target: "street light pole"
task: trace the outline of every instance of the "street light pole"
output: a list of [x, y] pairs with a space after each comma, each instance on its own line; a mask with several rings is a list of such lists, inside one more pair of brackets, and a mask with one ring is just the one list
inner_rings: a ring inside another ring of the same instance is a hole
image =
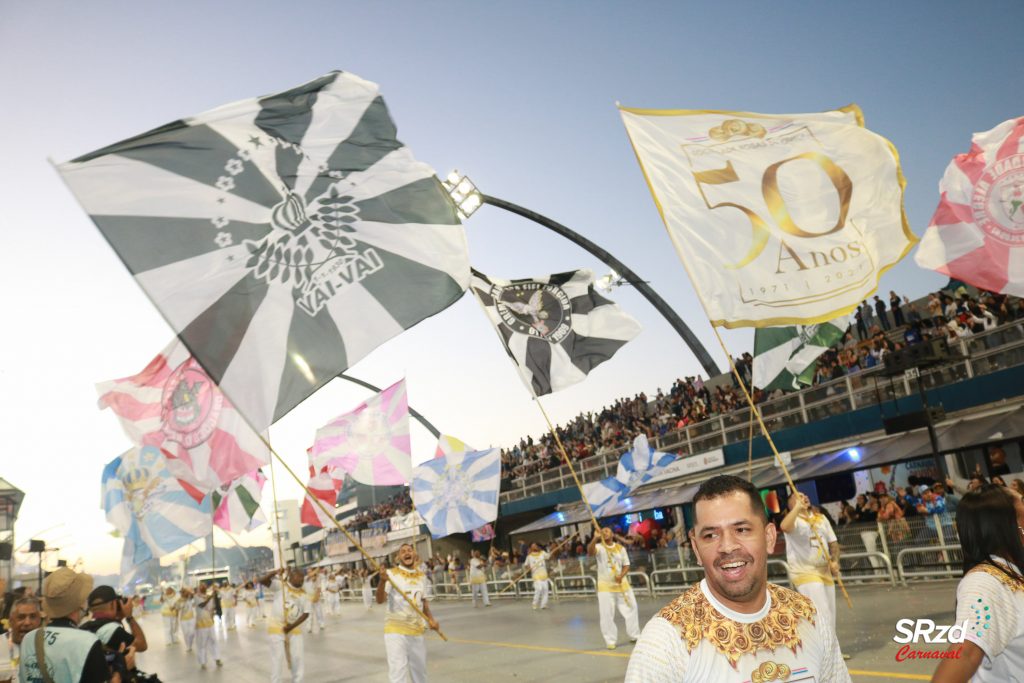
[[481, 202], [497, 207], [531, 220], [570, 240], [615, 270], [625, 282], [635, 287], [655, 308], [668, 322], [695, 355], [709, 377], [714, 377], [722, 373], [703, 345], [677, 313], [642, 279], [633, 271], [607, 251], [585, 237], [563, 225], [543, 215], [508, 201], [488, 195], [480, 193]]

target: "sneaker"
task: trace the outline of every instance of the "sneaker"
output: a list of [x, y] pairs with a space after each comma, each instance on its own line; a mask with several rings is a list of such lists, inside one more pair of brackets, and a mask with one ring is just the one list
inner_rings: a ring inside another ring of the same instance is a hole
[[532, 609], [535, 610], [539, 609], [538, 608], [538, 606], [536, 605], [532, 605]]
[[216, 661], [216, 666], [218, 667], [222, 667], [223, 665], [223, 664], [222, 660], [218, 659]]
[[844, 661], [849, 660], [851, 659], [851, 655], [847, 654], [844, 653], [842, 656], [844, 660]]
[[614, 644], [606, 644], [606, 649], [610, 650], [614, 650], [616, 647], [616, 645]]
[[207, 668], [205, 664], [201, 664], [201, 668], [202, 670], [206, 670]]

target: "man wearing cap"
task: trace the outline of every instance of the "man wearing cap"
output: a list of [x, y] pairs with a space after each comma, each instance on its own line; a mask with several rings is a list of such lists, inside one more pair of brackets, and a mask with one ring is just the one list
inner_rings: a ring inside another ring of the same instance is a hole
[[[134, 646], [136, 652], [145, 652], [149, 647], [141, 625], [134, 619], [132, 599], [119, 596], [111, 586], [102, 585], [95, 588], [88, 596], [88, 608], [93, 619], [80, 625], [81, 629], [95, 633], [107, 650], [116, 651]], [[126, 622], [131, 632], [123, 626]]]
[[[105, 683], [112, 678], [105, 658], [102, 644], [95, 634], [76, 628], [84, 612], [83, 607], [92, 588], [91, 576], [77, 573], [65, 566], [48, 575], [43, 584], [43, 608], [50, 621], [47, 626], [26, 634], [22, 641], [19, 665], [19, 680], [23, 683], [43, 683], [39, 659], [45, 660], [46, 671], [54, 682]], [[42, 657], [37, 656], [37, 650], [41, 645]]]

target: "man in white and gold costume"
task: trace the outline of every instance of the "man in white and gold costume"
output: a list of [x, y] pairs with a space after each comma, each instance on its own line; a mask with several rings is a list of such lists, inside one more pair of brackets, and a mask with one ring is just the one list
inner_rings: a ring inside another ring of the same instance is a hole
[[[806, 495], [798, 492], [789, 498], [789, 512], [779, 525], [786, 539], [787, 562], [792, 583], [799, 593], [811, 599], [822, 618], [827, 620], [831, 629], [835, 631], [836, 603], [834, 576], [838, 574], [839, 545], [833, 529], [824, 515], [814, 509]], [[827, 555], [821, 547], [822, 541], [827, 544]]]
[[[281, 683], [283, 670], [288, 665], [293, 683], [302, 683], [304, 676], [304, 639], [302, 625], [309, 617], [310, 609], [306, 593], [303, 589], [304, 575], [301, 570], [293, 569], [289, 570], [279, 569], [266, 575], [259, 581], [268, 589], [267, 598], [270, 615], [266, 624], [270, 643], [271, 667], [271, 683]], [[287, 582], [282, 580], [287, 573]]]
[[611, 529], [607, 527], [601, 529], [599, 534], [595, 534], [588, 546], [588, 554], [595, 557], [597, 568], [597, 594], [599, 606], [600, 629], [607, 648], [612, 650], [617, 646], [618, 631], [615, 622], [615, 612], [617, 608], [624, 620], [628, 637], [635, 642], [640, 636], [637, 603], [627, 576], [630, 566], [630, 561], [624, 546], [617, 542]]
[[525, 560], [524, 564], [531, 574], [534, 586], [534, 592], [532, 604], [533, 609], [547, 609], [549, 593], [549, 579], [546, 562], [553, 557], [550, 553], [542, 549], [539, 544], [533, 543], [530, 547], [530, 551]]
[[835, 634], [807, 597], [767, 582], [767, 551], [776, 544], [776, 528], [768, 522], [760, 495], [748, 481], [723, 474], [704, 482], [694, 497], [695, 523], [689, 535], [698, 560], [705, 570], [705, 578], [666, 606], [647, 624], [631, 656], [625, 683], [768, 683], [776, 680], [788, 683], [851, 683]]
[[[385, 633], [385, 644], [390, 683], [427, 683], [426, 659], [426, 647], [423, 635], [428, 627], [435, 630], [439, 627], [429, 608], [426, 575], [418, 568], [419, 560], [414, 547], [409, 544], [403, 544], [396, 553], [397, 566], [382, 570], [381, 579], [376, 590], [376, 603], [381, 604], [386, 602]], [[398, 591], [396, 587], [413, 601], [426, 617], [426, 622]]]

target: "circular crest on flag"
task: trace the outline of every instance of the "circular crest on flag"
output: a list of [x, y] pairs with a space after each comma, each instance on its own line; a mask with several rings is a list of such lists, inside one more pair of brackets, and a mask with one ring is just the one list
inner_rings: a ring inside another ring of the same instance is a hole
[[516, 332], [549, 341], [558, 344], [571, 332], [571, 300], [561, 287], [549, 283], [533, 282], [522, 282], [505, 286], [493, 285], [490, 294], [494, 301], [497, 312], [504, 324]]
[[348, 446], [362, 460], [372, 460], [388, 448], [391, 443], [392, 434], [386, 415], [379, 411], [373, 410], [364, 410], [354, 419], [345, 425]]
[[472, 479], [464, 470], [461, 462], [445, 465], [444, 473], [432, 485], [432, 492], [435, 498], [434, 504], [439, 508], [455, 508], [466, 505], [472, 489]]
[[1016, 154], [994, 162], [986, 167], [972, 192], [971, 203], [976, 224], [991, 237], [1010, 246], [1018, 246], [1024, 243], [1024, 154]]
[[175, 369], [165, 382], [161, 401], [162, 430], [168, 439], [179, 443], [186, 448], [190, 449], [206, 441], [216, 428], [223, 406], [223, 395], [215, 389], [214, 384], [194, 359], [190, 358]]
[[166, 470], [163, 465], [163, 457], [159, 450], [152, 446], [144, 446], [125, 455], [118, 469], [117, 476], [124, 484], [124, 490], [133, 514], [137, 518], [144, 517], [152, 507], [154, 496], [162, 490], [162, 486], [167, 478]]

